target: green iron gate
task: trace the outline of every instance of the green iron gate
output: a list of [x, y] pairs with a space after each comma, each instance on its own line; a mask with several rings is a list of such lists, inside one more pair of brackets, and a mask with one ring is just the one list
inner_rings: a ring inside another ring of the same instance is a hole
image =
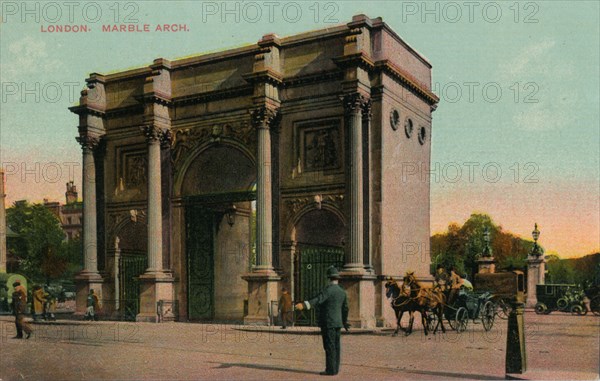
[[252, 201], [256, 199], [256, 191], [235, 192], [190, 196], [185, 199], [186, 207], [186, 241], [188, 297], [187, 307], [189, 320], [212, 320], [215, 314], [214, 285], [214, 269], [215, 241], [218, 225], [223, 215], [223, 210], [234, 202]]
[[200, 206], [191, 206], [186, 209], [186, 246], [188, 266], [188, 320], [211, 320], [214, 316], [214, 238], [216, 225], [214, 221], [215, 217], [213, 212]]
[[147, 267], [147, 259], [146, 255], [131, 255], [125, 254], [120, 257], [120, 293], [119, 297], [120, 305], [120, 314], [122, 320], [135, 321], [136, 317], [139, 312], [140, 298], [140, 291], [139, 276], [143, 274]]
[[[299, 300], [308, 300], [314, 297], [328, 284], [327, 269], [332, 265], [341, 270], [344, 264], [344, 249], [340, 247], [317, 246], [307, 245], [298, 245], [299, 257], [299, 294]], [[307, 311], [296, 311], [296, 324], [313, 326], [317, 325], [318, 310], [312, 308]]]

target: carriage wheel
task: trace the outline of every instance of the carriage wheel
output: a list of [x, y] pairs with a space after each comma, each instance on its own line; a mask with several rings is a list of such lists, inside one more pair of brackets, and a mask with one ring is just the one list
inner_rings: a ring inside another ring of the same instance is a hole
[[583, 306], [579, 304], [575, 304], [570, 309], [571, 314], [584, 315], [588, 312], [587, 311]]
[[511, 311], [511, 306], [507, 303], [502, 299], [501, 298], [497, 304], [497, 308], [496, 313], [498, 317], [504, 320], [508, 319], [508, 317]]
[[565, 298], [559, 298], [556, 303], [558, 309], [562, 311], [563, 311], [567, 310], [569, 303]]
[[538, 314], [547, 314], [548, 308], [544, 303], [538, 302], [535, 306], [535, 312]]
[[600, 296], [595, 296], [590, 302], [590, 308], [595, 315], [600, 315]]
[[457, 310], [456, 314], [455, 321], [456, 328], [455, 328], [458, 333], [464, 332], [466, 330], [469, 318], [467, 309], [463, 307], [461, 307]]
[[487, 301], [484, 305], [481, 311], [480, 316], [485, 331], [489, 331], [493, 327], [495, 315], [496, 313], [496, 309], [493, 302], [489, 301]]
[[433, 313], [435, 312], [430, 311], [427, 315], [426, 324], [427, 322], [427, 328], [429, 332], [433, 332], [434, 330], [437, 326], [439, 320], [437, 314]]

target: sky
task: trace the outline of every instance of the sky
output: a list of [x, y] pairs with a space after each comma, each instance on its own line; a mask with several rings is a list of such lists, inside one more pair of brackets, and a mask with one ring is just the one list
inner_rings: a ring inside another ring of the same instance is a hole
[[[487, 213], [506, 230], [529, 239], [536, 221], [541, 231], [540, 242], [548, 252], [569, 258], [600, 251], [600, 96], [600, 1], [371, 1], [292, 1], [121, 1], [27, 2], [2, 0], [0, 32], [0, 161], [6, 173], [8, 206], [17, 199], [64, 201], [65, 183], [72, 179], [81, 187], [81, 150], [76, 141], [78, 119], [67, 108], [75, 104], [88, 76], [91, 72], [107, 73], [150, 64], [157, 57], [170, 59], [254, 43], [269, 32], [284, 36], [348, 23], [354, 15], [363, 13], [373, 18], [381, 16], [385, 22], [433, 64], [433, 90], [441, 99], [432, 117], [431, 234], [444, 231], [450, 222], [463, 223], [473, 211]], [[149, 25], [150, 32], [102, 33], [102, 24]], [[88, 29], [85, 33], [48, 32], [53, 28], [79, 25]], [[182, 25], [177, 32], [155, 32], [156, 25]]]

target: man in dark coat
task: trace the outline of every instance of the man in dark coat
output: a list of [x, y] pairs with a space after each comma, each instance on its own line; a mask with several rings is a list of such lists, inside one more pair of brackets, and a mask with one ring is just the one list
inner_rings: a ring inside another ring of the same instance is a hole
[[322, 337], [324, 350], [326, 355], [326, 371], [319, 373], [322, 375], [335, 375], [339, 373], [341, 345], [340, 339], [342, 326], [347, 332], [350, 326], [347, 321], [348, 313], [348, 305], [346, 292], [338, 285], [339, 274], [336, 268], [332, 266], [327, 270], [327, 275], [330, 280], [330, 284], [311, 300], [296, 304], [296, 309], [301, 310], [305, 309], [309, 310], [315, 307], [319, 309], [319, 315], [318, 319]]
[[18, 339], [23, 339], [23, 330], [26, 334], [26, 339], [28, 339], [33, 331], [29, 323], [25, 322], [24, 318], [27, 311], [27, 293], [24, 287], [23, 287], [18, 280], [17, 282], [13, 283], [14, 291], [12, 295], [13, 312], [15, 316], [15, 322], [17, 333], [17, 335], [13, 338]]

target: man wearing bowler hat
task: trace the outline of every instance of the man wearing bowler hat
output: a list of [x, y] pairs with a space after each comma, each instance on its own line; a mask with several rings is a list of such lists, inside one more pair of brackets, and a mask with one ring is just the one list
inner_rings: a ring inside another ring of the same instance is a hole
[[316, 298], [296, 304], [296, 309], [301, 310], [319, 307], [319, 315], [318, 319], [322, 337], [324, 350], [326, 355], [326, 371], [319, 373], [322, 375], [334, 375], [338, 374], [340, 365], [340, 354], [341, 348], [340, 344], [341, 328], [344, 327], [347, 332], [350, 326], [347, 322], [348, 312], [348, 305], [346, 292], [338, 285], [339, 274], [337, 269], [333, 265], [327, 269], [327, 275], [330, 280], [329, 285], [322, 290]]

